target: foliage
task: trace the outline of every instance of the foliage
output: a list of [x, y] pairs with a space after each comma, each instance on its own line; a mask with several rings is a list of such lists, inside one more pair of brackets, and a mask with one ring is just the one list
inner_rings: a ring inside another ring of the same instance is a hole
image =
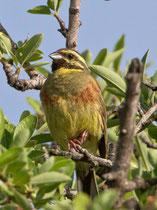
[[[49, 134], [43, 111], [40, 103], [33, 98], [27, 97], [27, 101], [34, 110], [35, 114], [33, 116], [27, 109], [21, 114], [18, 126], [12, 125], [0, 109], [0, 205], [4, 208], [16, 209], [19, 206], [24, 209], [41, 208], [45, 209], [64, 210], [81, 210], [112, 209], [115, 200], [117, 195], [115, 190], [108, 190], [102, 191], [104, 182], [97, 177], [98, 185], [101, 193], [92, 202], [86, 194], [79, 194], [72, 199], [67, 197], [65, 189], [69, 188], [76, 189], [76, 184], [75, 165], [74, 161], [60, 157], [47, 156], [47, 152], [51, 150], [51, 142], [54, 141]], [[108, 53], [106, 48], [102, 48], [92, 63], [92, 53], [88, 50], [84, 51], [82, 55], [86, 61], [93, 75], [97, 80], [101, 88], [104, 100], [108, 110], [112, 110], [119, 104], [124, 101], [126, 88], [126, 84], [124, 76], [128, 71], [128, 64], [124, 73], [121, 69], [120, 64], [124, 50], [125, 35], [122, 35], [115, 45], [113, 52]], [[43, 57], [39, 47], [43, 39], [43, 34], [35, 34], [31, 39], [23, 42], [19, 40], [16, 51], [12, 49], [10, 39], [4, 33], [0, 32], [0, 59], [5, 61], [12, 62], [16, 70], [26, 70], [35, 69], [41, 73], [44, 77], [48, 77], [49, 71], [41, 66], [48, 64], [48, 62], [43, 62], [31, 63], [42, 59]], [[135, 148], [132, 155], [131, 166], [129, 174], [130, 179], [138, 175], [144, 178], [152, 178], [157, 177], [156, 162], [157, 164], [157, 151], [146, 147], [140, 140], [139, 135], [135, 139]], [[150, 190], [142, 191], [138, 190], [126, 193], [123, 199], [125, 201], [132, 198], [137, 200], [142, 208], [152, 207], [156, 209], [156, 200], [155, 196], [156, 190], [153, 186]], [[42, 14], [53, 15], [59, 12], [63, 0], [48, 0], [46, 5], [37, 6], [27, 12], [35, 14]], [[144, 113], [156, 102], [157, 94], [147, 87], [143, 85], [140, 99], [141, 108]], [[118, 138], [120, 122], [117, 113], [109, 116], [107, 121], [109, 142], [116, 142]], [[157, 128], [155, 123], [151, 122], [144, 127], [144, 132], [151, 142], [156, 143], [157, 139]], [[143, 78], [153, 85], [157, 85], [157, 71], [151, 79], [144, 73]], [[148, 50], [141, 59], [144, 64], [145, 70], [148, 66], [147, 64]], [[139, 114], [137, 113], [136, 121], [139, 122], [140, 118]], [[155, 120], [157, 116], [155, 112], [151, 118]]]

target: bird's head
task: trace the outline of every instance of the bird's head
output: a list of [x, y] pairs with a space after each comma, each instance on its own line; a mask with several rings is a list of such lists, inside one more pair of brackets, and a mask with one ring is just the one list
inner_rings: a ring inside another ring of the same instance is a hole
[[49, 56], [52, 60], [53, 59], [52, 67], [52, 71], [56, 71], [62, 68], [63, 70], [63, 68], [68, 70], [72, 69], [85, 71], [89, 71], [89, 70], [85, 61], [79, 53], [73, 50], [68, 49], [64, 48], [66, 49], [60, 49], [55, 52], [50, 54]]

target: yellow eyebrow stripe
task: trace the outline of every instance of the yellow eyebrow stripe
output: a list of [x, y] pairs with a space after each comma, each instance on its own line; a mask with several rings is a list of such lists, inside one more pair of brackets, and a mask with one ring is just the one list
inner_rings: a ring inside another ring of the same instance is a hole
[[77, 72], [75, 71], [80, 72], [84, 71], [81, 69], [69, 69], [65, 68], [61, 68], [56, 71], [56, 75], [59, 75], [70, 72]]

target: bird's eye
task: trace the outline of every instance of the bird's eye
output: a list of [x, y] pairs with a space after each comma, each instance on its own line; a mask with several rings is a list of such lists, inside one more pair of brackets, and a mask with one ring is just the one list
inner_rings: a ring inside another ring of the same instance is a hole
[[74, 58], [73, 57], [73, 54], [69, 54], [68, 57], [70, 59]]

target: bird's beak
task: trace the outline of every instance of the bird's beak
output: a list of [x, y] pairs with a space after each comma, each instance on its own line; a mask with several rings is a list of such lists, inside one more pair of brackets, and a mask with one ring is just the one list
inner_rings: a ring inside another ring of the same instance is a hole
[[52, 59], [62, 59], [62, 57], [59, 53], [55, 52], [53, 53], [52, 53], [48, 56]]

